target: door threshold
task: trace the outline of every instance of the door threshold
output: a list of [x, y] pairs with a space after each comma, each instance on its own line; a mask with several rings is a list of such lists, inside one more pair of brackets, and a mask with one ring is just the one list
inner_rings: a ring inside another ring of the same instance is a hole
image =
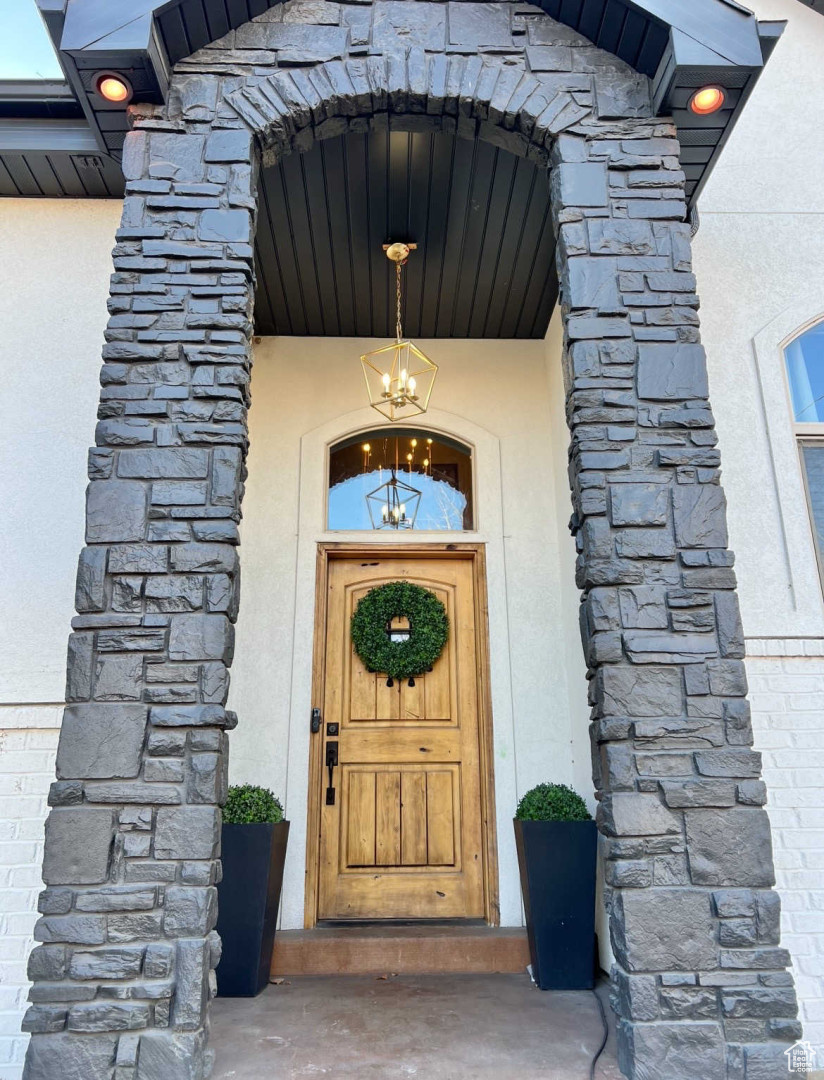
[[446, 919], [437, 918], [429, 919], [424, 918], [414, 919], [325, 919], [317, 921], [316, 926], [321, 929], [399, 927], [472, 927], [477, 928], [490, 926], [483, 918], [473, 919], [452, 918]]
[[276, 934], [271, 970], [273, 976], [350, 974], [355, 975], [466, 973], [482, 974], [523, 972], [530, 961], [526, 930], [519, 927], [491, 927], [480, 921], [471, 926], [464, 921], [460, 924], [440, 922], [403, 924], [395, 923], [326, 925], [304, 930], [280, 931]]

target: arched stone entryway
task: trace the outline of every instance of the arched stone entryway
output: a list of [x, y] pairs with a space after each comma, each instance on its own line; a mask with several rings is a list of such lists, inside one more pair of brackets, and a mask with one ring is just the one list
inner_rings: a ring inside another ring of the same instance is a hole
[[[698, 319], [678, 145], [673, 127], [652, 114], [649, 81], [579, 39], [544, 46], [529, 60], [514, 63], [477, 44], [456, 53], [388, 45], [369, 55], [326, 60], [321, 45], [329, 29], [308, 14], [301, 66], [258, 77], [253, 52], [271, 47], [268, 21], [246, 24], [242, 56], [229, 43], [204, 50], [175, 75], [167, 109], [140, 109], [123, 158], [128, 185], [115, 259], [96, 445], [90, 453], [86, 546], [81, 554], [64, 719], [47, 827], [41, 919], [30, 968], [35, 985], [25, 1028], [33, 1033], [26, 1071], [30, 1080], [58, 1077], [195, 1080], [209, 1073], [208, 1004], [220, 946], [213, 931], [227, 734], [237, 719], [225, 709], [238, 599], [237, 526], [243, 489], [250, 357], [256, 167], [325, 137], [378, 124], [485, 139], [550, 168], [564, 328], [570, 461], [584, 645], [589, 670], [594, 769], [605, 848], [622, 1066], [628, 1075], [754, 1080], [779, 1074], [796, 1007], [785, 953], [778, 945], [778, 909], [758, 756], [752, 752], [741, 635]], [[184, 578], [200, 581], [200, 602], [178, 605]], [[443, 5], [420, 0], [420, 18], [443, 19]], [[537, 12], [534, 17], [564, 41], [565, 30]]]

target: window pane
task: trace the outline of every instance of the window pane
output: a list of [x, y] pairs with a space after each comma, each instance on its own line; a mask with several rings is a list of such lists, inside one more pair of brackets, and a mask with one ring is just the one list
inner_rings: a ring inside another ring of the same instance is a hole
[[820, 323], [811, 328], [791, 343], [785, 351], [786, 360], [795, 420], [801, 423], [824, 422], [824, 323]]
[[392, 495], [385, 486], [391, 481], [397, 461], [397, 512], [402, 529], [464, 531], [473, 529], [471, 450], [445, 437], [435, 438], [425, 431], [403, 428], [377, 430], [339, 444], [330, 452], [330, 463], [327, 528], [331, 530], [370, 530], [385, 527], [392, 532]]
[[824, 551], [824, 442], [804, 443], [800, 445], [808, 495], [813, 522], [813, 526], [820, 560]]

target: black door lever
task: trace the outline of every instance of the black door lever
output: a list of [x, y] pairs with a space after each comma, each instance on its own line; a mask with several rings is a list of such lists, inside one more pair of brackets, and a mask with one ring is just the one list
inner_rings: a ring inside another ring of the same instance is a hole
[[328, 769], [328, 785], [326, 791], [326, 805], [335, 805], [335, 790], [333, 783], [334, 768], [338, 763], [338, 742], [329, 740], [326, 744], [326, 765]]

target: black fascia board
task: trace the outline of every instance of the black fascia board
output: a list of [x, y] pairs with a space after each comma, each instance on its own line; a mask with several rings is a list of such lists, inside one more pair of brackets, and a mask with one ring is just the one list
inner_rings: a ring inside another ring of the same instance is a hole
[[99, 71], [112, 70], [124, 75], [134, 90], [133, 101], [161, 104], [167, 96], [170, 71], [168, 61], [160, 44], [153, 18], [155, 11], [164, 5], [155, 0], [132, 0], [127, 4], [114, 3], [110, 0], [36, 0], [51, 36], [67, 81], [95, 136], [100, 150], [119, 158], [127, 127], [125, 106], [108, 104], [96, 94], [92, 80]]
[[787, 24], [786, 21], [760, 21], [758, 25], [760, 46], [762, 54], [762, 65], [751, 70], [748, 77], [741, 90], [732, 120], [726, 124], [711, 156], [695, 189], [690, 198], [690, 206], [695, 205], [726, 143], [731, 135], [738, 117], [743, 109], [776, 45]]
[[[747, 46], [748, 63], [734, 63], [684, 31], [674, 27], [670, 29], [670, 41], [652, 83], [654, 108], [658, 114], [673, 117], [682, 145], [712, 145], [712, 150], [696, 178], [688, 178], [687, 195], [690, 208], [695, 204], [754, 87], [786, 24], [777, 22], [760, 23], [753, 18], [751, 28], [756, 34], [758, 53], [754, 58]], [[708, 84], [718, 85], [724, 90], [727, 101], [725, 107], [715, 114], [700, 116], [690, 111], [689, 102], [695, 91]]]
[[[623, 9], [633, 10], [670, 37], [651, 82], [657, 114], [672, 115], [682, 132], [690, 133], [712, 124], [716, 149], [702, 171], [698, 165], [687, 189], [690, 202], [696, 198], [764, 64], [768, 50], [762, 49], [762, 36], [754, 14], [734, 0], [616, 0]], [[171, 66], [158, 20], [173, 14], [183, 27], [185, 41], [193, 38], [186, 32], [187, 5], [181, 0], [129, 0], [128, 4], [106, 0], [36, 0], [55, 42], [65, 73], [101, 149], [117, 157], [126, 131], [126, 109], [106, 103], [94, 91], [93, 78], [102, 69], [122, 73], [134, 87], [134, 102], [163, 102], [167, 97]], [[709, 119], [697, 117], [686, 108], [690, 93], [709, 82], [724, 86], [730, 106]], [[572, 26], [578, 17], [567, 14], [571, 5], [558, 3], [556, 19]], [[257, 0], [254, 8], [272, 7], [281, 0]], [[543, 7], [553, 15], [556, 4], [551, 0], [540, 0]], [[241, 22], [236, 5], [231, 5], [232, 24]]]
[[67, 82], [60, 80], [21, 79], [0, 79], [0, 100], [74, 100], [74, 96]]
[[85, 120], [84, 114], [73, 92], [66, 81], [54, 80], [0, 80], [0, 118], [33, 121], [40, 119], [45, 120]]
[[93, 133], [85, 121], [57, 121], [37, 119], [33, 121], [14, 119], [0, 119], [0, 152], [22, 153], [39, 152], [56, 152], [89, 155], [98, 153], [98, 147]]
[[732, 0], [630, 0], [630, 6], [645, 15], [694, 40], [734, 66], [761, 66], [762, 62], [756, 18], [753, 12]]

